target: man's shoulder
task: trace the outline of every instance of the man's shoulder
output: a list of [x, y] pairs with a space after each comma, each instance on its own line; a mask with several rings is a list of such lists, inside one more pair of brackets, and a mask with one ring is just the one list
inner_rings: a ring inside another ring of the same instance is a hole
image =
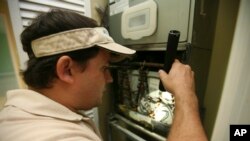
[[51, 117], [46, 117], [39, 115], [35, 115], [22, 110], [16, 107], [12, 107], [8, 106], [3, 109], [0, 114], [0, 140], [4, 140], [13, 141], [18, 138], [20, 141], [25, 140], [33, 140], [31, 139], [39, 137], [39, 140], [66, 140], [64, 141], [71, 140], [89, 140], [87, 139], [94, 140], [101, 140], [91, 128], [89, 128], [88, 124], [84, 122], [69, 121], [55, 118]]

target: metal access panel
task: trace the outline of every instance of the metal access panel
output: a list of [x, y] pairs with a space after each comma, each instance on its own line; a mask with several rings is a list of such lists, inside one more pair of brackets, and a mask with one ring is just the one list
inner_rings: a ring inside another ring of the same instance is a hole
[[138, 50], [165, 50], [169, 31], [172, 30], [179, 30], [181, 34], [178, 47], [178, 50], [184, 50], [187, 43], [191, 43], [192, 27], [193, 23], [194, 5], [194, 0], [154, 0], [157, 6], [156, 29], [152, 35], [146, 36], [136, 40], [130, 39], [126, 39], [122, 36], [121, 31], [122, 20], [122, 15], [125, 11], [134, 6], [137, 6], [147, 1], [147, 0], [122, 0], [110, 2], [109, 11], [110, 16], [109, 17], [109, 26], [110, 34], [114, 39], [118, 43], [125, 45]]

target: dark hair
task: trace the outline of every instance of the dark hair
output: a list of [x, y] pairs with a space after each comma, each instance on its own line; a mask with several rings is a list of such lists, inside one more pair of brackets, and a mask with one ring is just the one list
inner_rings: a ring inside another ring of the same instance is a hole
[[36, 88], [48, 88], [52, 86], [52, 81], [57, 77], [55, 68], [58, 60], [62, 55], [67, 55], [69, 56], [80, 65], [85, 65], [88, 60], [92, 58], [98, 54], [99, 48], [95, 47], [59, 54], [45, 57], [37, 58], [35, 57], [33, 52], [31, 48], [31, 42], [36, 39], [52, 34], [68, 30], [76, 29], [78, 28], [97, 27], [98, 25], [96, 21], [92, 19], [74, 12], [67, 11], [55, 9], [47, 13], [44, 13], [40, 15], [33, 21], [31, 25], [24, 30], [21, 35], [21, 41], [23, 46], [23, 50], [28, 53], [29, 59], [27, 65], [27, 69], [23, 73], [23, 78], [26, 84], [31, 87]]

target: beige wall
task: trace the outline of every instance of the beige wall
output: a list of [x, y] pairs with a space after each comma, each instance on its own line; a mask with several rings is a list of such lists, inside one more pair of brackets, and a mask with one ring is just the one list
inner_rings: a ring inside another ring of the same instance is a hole
[[9, 11], [7, 3], [7, 0], [0, 0], [0, 13], [4, 18], [5, 25], [6, 29], [6, 34], [8, 41], [9, 48], [15, 72], [19, 87], [22, 88], [26, 87], [25, 83], [24, 82], [21, 77], [19, 67], [20, 66], [18, 58], [18, 53], [17, 53], [15, 41], [14, 36], [13, 30], [11, 26], [12, 25], [11, 23]]
[[91, 17], [94, 18], [100, 25], [101, 18], [99, 14], [97, 13], [96, 8], [98, 8], [105, 9], [107, 4], [108, 4], [108, 0], [91, 0]]
[[[208, 79], [204, 102], [206, 110], [205, 115], [204, 124], [209, 137], [211, 137], [212, 132], [213, 130], [216, 117], [223, 88], [224, 85], [225, 75], [227, 68], [229, 57], [229, 56], [231, 49], [232, 43], [235, 27], [237, 16], [239, 5], [239, 1], [231, 0], [220, 0], [219, 2], [218, 9], [218, 13], [217, 15], [215, 31], [214, 40], [212, 47], [212, 53], [210, 66]], [[224, 130], [228, 130], [230, 129], [226, 129]]]
[[224, 130], [229, 128], [229, 125], [234, 124], [250, 124], [250, 115], [249, 111], [250, 103], [249, 104], [250, 98], [250, 77], [249, 73], [250, 69], [250, 55], [249, 57], [250, 50], [249, 45], [250, 47], [250, 39], [249, 41], [250, 34], [249, 29], [250, 21], [250, 17], [249, 15], [250, 11], [249, 7], [250, 7], [250, 0], [241, 0], [240, 5], [234, 36], [229, 61], [223, 88], [222, 95], [218, 112], [211, 140], [214, 141], [228, 141], [230, 136], [229, 130]]
[[[13, 67], [14, 71], [14, 75], [10, 75], [3, 77], [5, 78], [0, 78], [2, 83], [3, 84], [5, 85], [0, 85], [0, 89], [4, 89], [16, 87], [24, 88], [25, 86], [24, 82], [23, 82], [19, 72], [19, 66], [18, 55], [16, 49], [16, 45], [15, 43], [13, 31], [11, 26], [11, 22], [10, 18], [7, 4], [7, 0], [0, 0], [0, 15], [3, 20], [2, 21], [5, 28], [4, 34], [5, 34], [7, 41], [7, 45], [10, 55], [10, 60], [9, 60]], [[0, 108], [5, 100], [5, 93], [2, 93], [0, 99]], [[5, 66], [0, 66], [3, 67], [7, 67]], [[6, 83], [10, 83], [11, 84], [6, 84]], [[3, 65], [2, 63], [1, 65]], [[13, 86], [14, 85], [16, 86]], [[3, 88], [4, 87], [6, 88]]]

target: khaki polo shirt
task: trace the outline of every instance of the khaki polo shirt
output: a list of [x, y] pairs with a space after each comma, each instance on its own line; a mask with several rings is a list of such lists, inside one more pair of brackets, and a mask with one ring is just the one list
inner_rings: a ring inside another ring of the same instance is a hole
[[91, 119], [83, 115], [73, 112], [64, 106], [52, 100], [45, 96], [34, 91], [22, 89], [7, 91], [7, 101], [4, 107], [0, 113], [0, 141], [101, 141], [101, 137], [99, 132], [93, 123]]

